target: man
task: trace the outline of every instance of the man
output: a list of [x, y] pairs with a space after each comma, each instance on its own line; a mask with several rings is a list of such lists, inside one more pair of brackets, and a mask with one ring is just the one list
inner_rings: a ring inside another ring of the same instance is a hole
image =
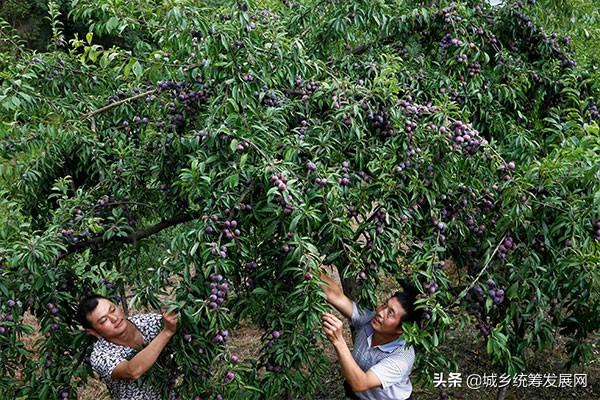
[[409, 377], [415, 358], [413, 346], [407, 346], [403, 336], [402, 322], [418, 321], [418, 312], [414, 307], [415, 294], [410, 291], [396, 293], [374, 311], [359, 309], [358, 305], [347, 297], [342, 290], [330, 277], [323, 273], [321, 277], [325, 284], [323, 289], [329, 303], [348, 319], [354, 330], [354, 348], [351, 354], [343, 335], [343, 322], [332, 314], [327, 313], [322, 316], [324, 332], [334, 346], [346, 383], [347, 394], [350, 398], [365, 400], [397, 400], [412, 399], [412, 387]]
[[[77, 310], [77, 318], [87, 333], [99, 338], [94, 344], [90, 360], [92, 367], [106, 384], [113, 400], [161, 400], [157, 389], [147, 384], [140, 384], [136, 381], [146, 373], [154, 364], [162, 351], [176, 332], [178, 318], [176, 313], [150, 314], [139, 314], [127, 318], [120, 307], [103, 296], [93, 294], [82, 299]], [[161, 321], [165, 322], [161, 330]]]

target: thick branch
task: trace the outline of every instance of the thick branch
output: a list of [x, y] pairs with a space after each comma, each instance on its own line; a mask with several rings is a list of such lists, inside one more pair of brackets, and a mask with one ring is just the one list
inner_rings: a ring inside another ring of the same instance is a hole
[[67, 246], [67, 251], [58, 255], [56, 261], [59, 261], [71, 254], [75, 253], [92, 246], [102, 243], [116, 242], [130, 244], [153, 235], [169, 227], [190, 221], [196, 218], [196, 216], [191, 214], [180, 214], [168, 220], [162, 221], [146, 229], [134, 232], [124, 237], [115, 236], [105, 241], [102, 236], [98, 236], [85, 241], [78, 242]]

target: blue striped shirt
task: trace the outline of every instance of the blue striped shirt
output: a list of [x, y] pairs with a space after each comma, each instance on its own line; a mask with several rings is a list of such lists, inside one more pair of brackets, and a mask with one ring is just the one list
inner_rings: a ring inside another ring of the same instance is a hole
[[353, 302], [353, 308], [351, 320], [351, 324], [355, 330], [353, 356], [355, 360], [362, 370], [366, 372], [370, 370], [378, 377], [382, 385], [362, 392], [355, 393], [361, 400], [403, 400], [409, 398], [412, 392], [412, 387], [409, 377], [415, 358], [414, 348], [406, 345], [405, 340], [399, 338], [391, 342], [376, 346], [372, 346], [373, 329], [370, 322], [375, 313], [370, 310], [359, 310], [357, 304]]

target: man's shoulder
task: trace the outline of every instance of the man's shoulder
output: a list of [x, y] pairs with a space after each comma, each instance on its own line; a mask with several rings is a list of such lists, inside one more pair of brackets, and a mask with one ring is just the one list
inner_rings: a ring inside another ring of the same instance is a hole
[[351, 318], [351, 322], [355, 328], [359, 328], [366, 325], [370, 322], [374, 315], [374, 311], [363, 307], [359, 304], [353, 300], [353, 306]]
[[414, 360], [415, 356], [415, 350], [413, 345], [405, 342], [402, 342], [397, 348], [393, 350], [390, 354], [391, 357], [406, 359], [410, 359]]
[[103, 338], [99, 338], [93, 345], [90, 357], [90, 364], [95, 371], [99, 373], [101, 377], [105, 378], [109, 376], [113, 368], [121, 361], [127, 358], [128, 355], [127, 348], [115, 344]]
[[146, 341], [152, 340], [155, 336], [159, 333], [162, 326], [162, 315], [153, 313], [147, 314], [138, 314], [131, 316], [128, 318], [138, 329]]
[[162, 320], [162, 316], [160, 314], [152, 313], [144, 313], [142, 314], [136, 314], [129, 317], [128, 319], [133, 322], [137, 325], [138, 321], [140, 324], [144, 324], [153, 325], [160, 324]]
[[92, 348], [91, 356], [97, 355], [106, 352], [112, 352], [117, 345], [116, 345], [109, 341], [103, 338], [99, 338], [93, 343]]

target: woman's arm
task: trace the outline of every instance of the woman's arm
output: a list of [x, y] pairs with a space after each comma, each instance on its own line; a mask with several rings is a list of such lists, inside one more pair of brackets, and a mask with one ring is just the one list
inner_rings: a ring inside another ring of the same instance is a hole
[[352, 315], [353, 306], [353, 302], [345, 295], [341, 287], [334, 282], [326, 273], [322, 272], [321, 275], [321, 279], [325, 282], [322, 286], [324, 293], [326, 294], [328, 303], [338, 310], [344, 317], [350, 319]]

